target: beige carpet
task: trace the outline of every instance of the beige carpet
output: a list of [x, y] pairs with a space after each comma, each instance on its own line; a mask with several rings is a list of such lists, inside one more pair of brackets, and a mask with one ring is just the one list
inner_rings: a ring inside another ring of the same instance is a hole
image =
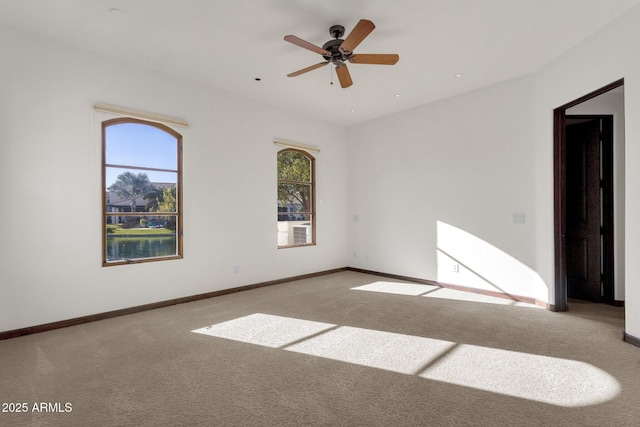
[[640, 425], [640, 349], [622, 341], [624, 309], [572, 301], [568, 313], [554, 313], [520, 303], [415, 284], [404, 284], [375, 276], [347, 271], [3, 341], [0, 345], [0, 426], [96, 426], [119, 425], [150, 426], [283, 426], [320, 425], [335, 426], [472, 425], [625, 426]]

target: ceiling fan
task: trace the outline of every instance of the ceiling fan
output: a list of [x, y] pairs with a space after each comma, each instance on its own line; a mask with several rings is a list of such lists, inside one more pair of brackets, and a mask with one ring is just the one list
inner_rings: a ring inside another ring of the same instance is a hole
[[343, 25], [334, 25], [330, 27], [329, 33], [334, 39], [327, 42], [321, 47], [315, 45], [292, 35], [285, 36], [284, 40], [298, 46], [322, 55], [325, 61], [319, 63], [294, 72], [287, 75], [289, 77], [295, 77], [331, 63], [335, 65], [337, 75], [342, 88], [347, 88], [353, 84], [346, 62], [357, 64], [393, 65], [399, 61], [399, 55], [395, 54], [356, 54], [352, 51], [374, 30], [375, 26], [371, 21], [362, 18], [344, 40], [340, 38], [344, 35], [345, 29]]

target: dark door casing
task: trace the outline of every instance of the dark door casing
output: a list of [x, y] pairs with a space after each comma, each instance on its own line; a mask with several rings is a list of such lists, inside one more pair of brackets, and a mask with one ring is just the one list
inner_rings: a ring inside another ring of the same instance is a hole
[[[567, 248], [568, 220], [574, 213], [569, 214], [569, 197], [570, 188], [567, 183], [567, 118], [592, 118], [596, 117], [600, 120], [602, 133], [600, 158], [602, 163], [601, 198], [601, 273], [602, 277], [601, 302], [618, 305], [614, 295], [614, 261], [615, 257], [613, 203], [613, 115], [583, 116], [566, 116], [566, 110], [624, 85], [624, 79], [620, 79], [557, 108], [553, 110], [554, 134], [554, 303], [551, 309], [555, 311], [565, 311], [569, 309], [567, 301], [568, 293], [568, 259]], [[574, 266], [579, 263], [575, 261], [570, 261]], [[577, 276], [571, 272], [572, 277]]]

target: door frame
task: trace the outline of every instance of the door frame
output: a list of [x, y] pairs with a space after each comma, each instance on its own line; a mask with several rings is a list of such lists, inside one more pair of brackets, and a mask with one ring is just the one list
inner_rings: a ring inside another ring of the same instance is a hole
[[[566, 212], [566, 110], [572, 107], [624, 85], [623, 78], [557, 108], [553, 110], [554, 124], [554, 147], [553, 151], [554, 155], [554, 281], [554, 300], [553, 311], [568, 311], [567, 294], [567, 259], [566, 236], [567, 231]], [[613, 244], [604, 249], [613, 253]]]

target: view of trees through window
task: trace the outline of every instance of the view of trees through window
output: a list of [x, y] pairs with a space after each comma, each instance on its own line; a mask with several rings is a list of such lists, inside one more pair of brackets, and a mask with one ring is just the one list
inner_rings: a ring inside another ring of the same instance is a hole
[[314, 173], [315, 159], [307, 153], [296, 149], [286, 149], [280, 151], [277, 156], [278, 176], [278, 192], [277, 196], [278, 216], [278, 247], [285, 247], [315, 244], [315, 192]]
[[104, 205], [104, 250], [103, 265], [182, 257], [180, 200], [181, 196], [181, 136], [170, 128], [160, 124], [133, 119], [114, 119], [103, 123], [103, 182], [105, 190]]

